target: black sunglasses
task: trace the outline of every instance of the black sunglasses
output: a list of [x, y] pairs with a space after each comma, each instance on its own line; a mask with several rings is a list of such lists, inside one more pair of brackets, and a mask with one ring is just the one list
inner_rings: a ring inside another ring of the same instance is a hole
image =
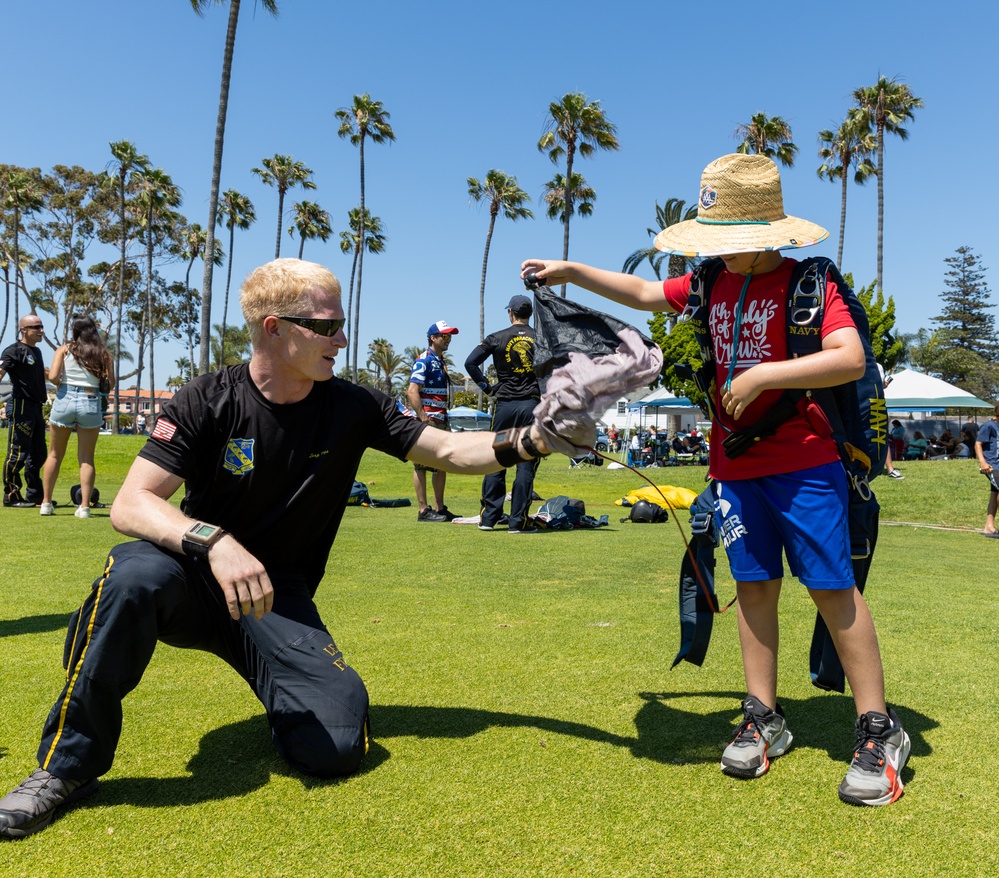
[[322, 319], [298, 317], [286, 316], [278, 316], [278, 319], [287, 321], [307, 329], [317, 334], [332, 338], [345, 324], [345, 319]]

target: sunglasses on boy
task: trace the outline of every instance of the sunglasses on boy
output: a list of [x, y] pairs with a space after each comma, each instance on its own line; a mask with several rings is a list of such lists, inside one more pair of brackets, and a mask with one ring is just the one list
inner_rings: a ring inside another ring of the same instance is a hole
[[345, 319], [322, 319], [275, 315], [280, 320], [287, 321], [307, 329], [319, 335], [329, 337], [333, 337], [345, 324]]

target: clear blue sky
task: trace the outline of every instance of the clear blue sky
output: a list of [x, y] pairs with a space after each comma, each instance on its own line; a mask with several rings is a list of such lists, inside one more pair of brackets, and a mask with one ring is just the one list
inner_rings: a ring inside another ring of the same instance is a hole
[[[726, 0], [703, 4], [629, 2], [525, 3], [280, 0], [277, 19], [244, 0], [235, 51], [222, 183], [251, 197], [259, 220], [250, 231], [236, 234], [233, 291], [250, 270], [273, 256], [278, 193], [249, 172], [267, 156], [285, 152], [313, 169], [318, 189], [306, 194], [330, 212], [338, 235], [326, 243], [308, 242], [304, 257], [328, 264], [347, 286], [351, 263], [338, 249], [348, 210], [358, 203], [358, 150], [338, 137], [334, 111], [364, 91], [385, 104], [397, 142], [366, 148], [367, 205], [382, 220], [388, 239], [385, 254], [366, 258], [359, 343], [362, 352], [374, 337], [386, 337], [398, 349], [423, 343], [426, 326], [441, 318], [462, 330], [451, 351], [459, 364], [478, 341], [478, 295], [488, 213], [468, 200], [466, 178], [497, 168], [514, 175], [534, 200], [535, 221], [498, 221], [490, 255], [486, 297], [486, 332], [503, 327], [508, 297], [520, 291], [519, 264], [525, 257], [560, 257], [563, 231], [536, 202], [556, 168], [536, 148], [550, 101], [577, 89], [600, 101], [617, 129], [622, 148], [576, 165], [598, 194], [592, 218], [573, 218], [569, 257], [617, 270], [630, 252], [648, 245], [655, 204], [674, 196], [694, 204], [703, 165], [735, 148], [734, 128], [758, 111], [788, 119], [800, 152], [795, 168], [783, 172], [786, 211], [827, 226], [831, 238], [810, 252], [836, 257], [840, 207], [840, 186], [818, 179], [817, 131], [839, 125], [857, 87], [899, 75], [924, 102], [905, 142], [889, 139], [885, 159], [885, 291], [895, 298], [900, 331], [932, 328], [944, 285], [945, 259], [965, 244], [981, 256], [994, 290], [997, 282], [996, 64], [991, 48], [999, 17], [993, 2], [788, 4], [769, 7]], [[186, 0], [36, 0], [5, 4], [3, 65], [9, 83], [0, 161], [48, 170], [56, 163], [102, 169], [110, 159], [108, 141], [129, 139], [184, 190], [183, 214], [205, 224], [227, 4], [197, 18]], [[877, 184], [863, 187], [850, 185], [844, 267], [862, 285], [875, 279]], [[570, 295], [645, 327], [645, 318], [578, 290]], [[164, 378], [184, 349], [172, 342], [157, 348]], [[216, 322], [220, 319], [225, 267], [215, 273]], [[297, 256], [298, 240], [283, 235], [282, 255]], [[183, 279], [183, 264], [160, 268], [170, 278]], [[229, 322], [242, 322], [237, 303], [230, 305]]]

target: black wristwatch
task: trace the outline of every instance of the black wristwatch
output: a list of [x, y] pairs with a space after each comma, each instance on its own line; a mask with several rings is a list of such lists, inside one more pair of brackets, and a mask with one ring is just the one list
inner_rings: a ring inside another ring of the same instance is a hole
[[518, 443], [529, 456], [529, 459], [536, 459], [543, 456], [530, 437], [530, 426], [529, 427], [515, 428], [497, 433], [493, 443], [494, 453], [498, 462], [505, 467], [511, 467], [527, 461], [518, 450]]
[[227, 533], [222, 527], [200, 522], [195, 522], [182, 537], [182, 547], [184, 554], [193, 557], [207, 560], [211, 546]]

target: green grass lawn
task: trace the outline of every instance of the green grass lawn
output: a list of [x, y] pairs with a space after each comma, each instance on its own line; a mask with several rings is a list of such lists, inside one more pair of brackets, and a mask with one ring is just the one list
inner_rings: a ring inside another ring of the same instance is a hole
[[[348, 509], [317, 601], [338, 644], [370, 688], [374, 745], [362, 773], [336, 783], [299, 776], [275, 755], [260, 705], [233, 672], [211, 656], [160, 646], [140, 687], [125, 701], [125, 727], [116, 762], [97, 795], [30, 840], [0, 844], [0, 875], [21, 876], [425, 876], [812, 876], [993, 876], [999, 873], [995, 781], [999, 758], [990, 736], [997, 720], [997, 600], [994, 582], [999, 542], [979, 535], [988, 491], [974, 461], [902, 463], [905, 481], [877, 480], [878, 489], [884, 523], [868, 591], [884, 654], [889, 695], [913, 740], [904, 797], [887, 809], [855, 809], [835, 795], [853, 745], [853, 700], [809, 685], [807, 655], [814, 612], [803, 588], [789, 579], [782, 600], [781, 698], [796, 744], [764, 778], [746, 783], [721, 775], [717, 761], [740, 713], [743, 684], [734, 610], [718, 618], [706, 663], [668, 670], [678, 646], [677, 583], [682, 544], [675, 524], [623, 525], [616, 499], [645, 483], [625, 469], [571, 468], [557, 456], [542, 463], [536, 487], [543, 497], [562, 493], [585, 500], [589, 514], [610, 516], [610, 528], [514, 538], [468, 526], [416, 523], [416, 508]], [[3, 604], [0, 613], [0, 794], [34, 770], [39, 729], [61, 686], [64, 628], [116, 540], [104, 509], [82, 522], [64, 505], [49, 519], [27, 510], [2, 509]], [[412, 497], [411, 467], [372, 452], [358, 473], [374, 498]], [[142, 439], [103, 436], [98, 446], [98, 487], [111, 499]], [[446, 502], [456, 513], [476, 514], [480, 479], [450, 475]], [[645, 470], [657, 483], [701, 488], [703, 467]], [[55, 498], [65, 504], [76, 478], [72, 443]], [[717, 589], [726, 602], [735, 590], [720, 552]]]

